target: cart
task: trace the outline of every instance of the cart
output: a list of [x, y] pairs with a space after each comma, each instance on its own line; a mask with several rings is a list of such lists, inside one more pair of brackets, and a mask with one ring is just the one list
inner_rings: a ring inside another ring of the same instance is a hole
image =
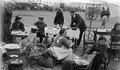
[[[96, 20], [98, 16], [100, 13], [100, 5], [98, 4], [99, 5], [95, 4], [87, 4], [86, 6], [85, 17], [89, 20]], [[95, 6], [96, 6], [96, 7], [95, 8]]]

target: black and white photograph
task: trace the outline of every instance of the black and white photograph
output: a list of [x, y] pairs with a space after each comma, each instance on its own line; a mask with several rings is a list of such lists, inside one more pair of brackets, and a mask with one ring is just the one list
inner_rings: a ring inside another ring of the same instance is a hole
[[120, 0], [0, 0], [0, 70], [120, 70]]

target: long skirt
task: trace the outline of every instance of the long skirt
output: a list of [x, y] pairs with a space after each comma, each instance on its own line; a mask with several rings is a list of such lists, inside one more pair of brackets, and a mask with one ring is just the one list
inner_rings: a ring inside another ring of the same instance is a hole
[[71, 59], [72, 57], [72, 49], [70, 49], [72, 48], [68, 49], [64, 47], [60, 47], [52, 46], [54, 47], [50, 47], [49, 50], [51, 50], [53, 55], [54, 56], [58, 59], [56, 60], [61, 60], [65, 58], [66, 59]]

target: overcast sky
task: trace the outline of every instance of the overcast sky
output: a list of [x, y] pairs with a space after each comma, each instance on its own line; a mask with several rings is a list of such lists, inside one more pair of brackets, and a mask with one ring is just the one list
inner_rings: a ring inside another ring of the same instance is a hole
[[[45, 1], [58, 2], [70, 3], [71, 2], [92, 2], [90, 1], [95, 2], [93, 1], [97, 2], [106, 1], [112, 3], [119, 3], [120, 5], [120, 0], [43, 0]], [[26, 2], [30, 0], [15, 0], [18, 1], [22, 1]], [[13, 1], [11, 0], [3, 0], [4, 1]], [[0, 1], [3, 1], [1, 0]], [[38, 0], [36, 0], [36, 1], [37, 1]]]

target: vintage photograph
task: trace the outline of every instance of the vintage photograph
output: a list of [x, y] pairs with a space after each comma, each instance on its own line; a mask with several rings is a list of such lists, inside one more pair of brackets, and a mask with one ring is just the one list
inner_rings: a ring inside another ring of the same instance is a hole
[[118, 0], [0, 0], [0, 70], [120, 70], [120, 1]]

